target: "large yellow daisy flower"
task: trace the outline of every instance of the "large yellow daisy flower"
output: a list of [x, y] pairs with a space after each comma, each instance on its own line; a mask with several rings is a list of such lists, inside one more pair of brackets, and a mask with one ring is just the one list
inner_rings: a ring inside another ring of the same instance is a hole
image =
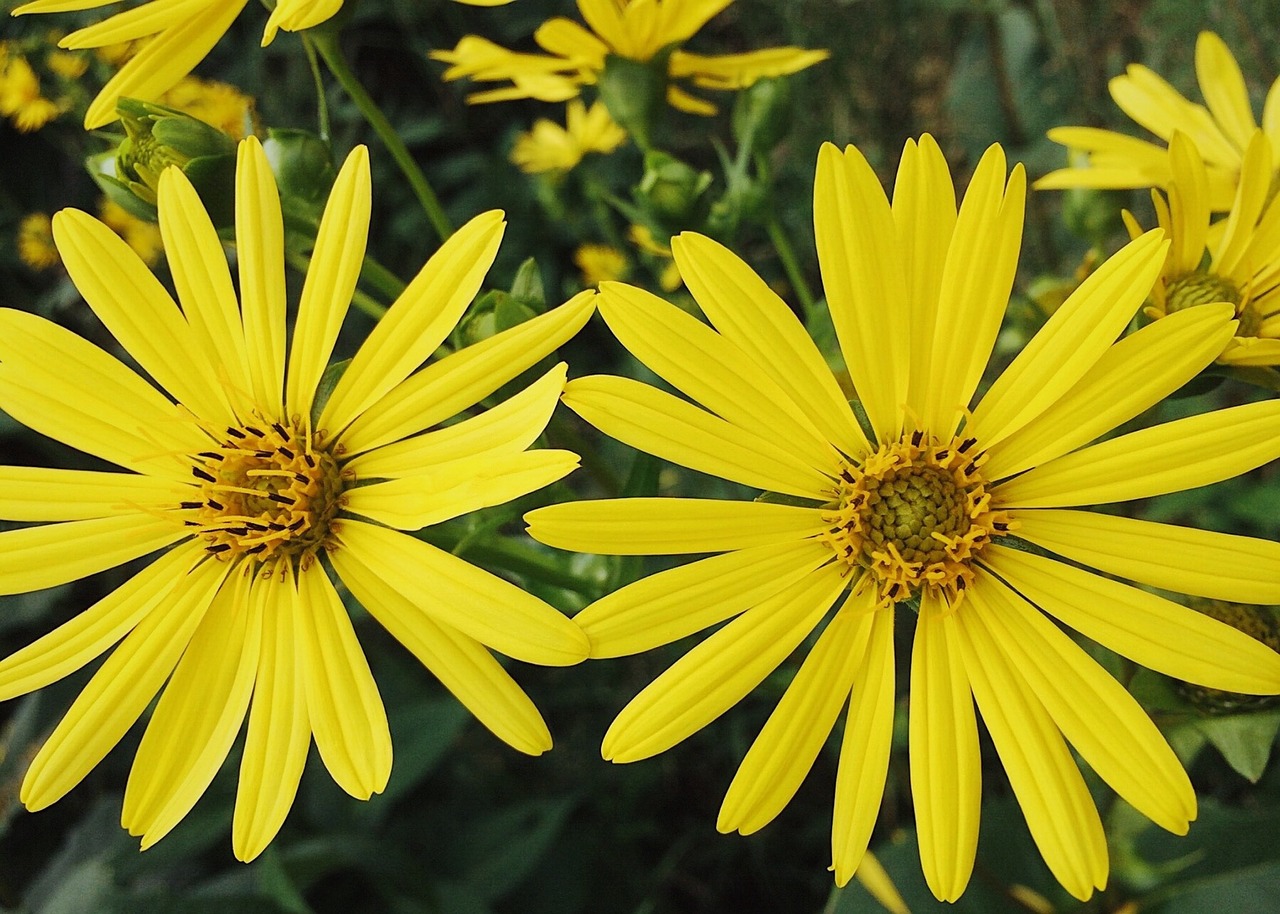
[[564, 384], [563, 364], [511, 399], [471, 419], [422, 433], [485, 397], [568, 339], [593, 312], [592, 293], [415, 372], [452, 329], [478, 289], [504, 232], [498, 211], [473, 218], [429, 260], [354, 356], [326, 399], [317, 392], [362, 265], [371, 204], [367, 152], [360, 146], [346, 160], [327, 203], [286, 356], [284, 236], [278, 193], [262, 148], [252, 137], [240, 145], [236, 182], [236, 226], [240, 304], [216, 232], [190, 183], [177, 168], [164, 171], [159, 188], [160, 223], [181, 309], [118, 236], [82, 211], [64, 210], [54, 218], [54, 234], [67, 271], [95, 313], [160, 390], [109, 354], [46, 319], [0, 309], [0, 408], [33, 429], [126, 469], [125, 473], [0, 466], [0, 519], [48, 522], [0, 534], [0, 593], [19, 593], [59, 585], [172, 546], [105, 599], [0, 663], [0, 698], [28, 693], [69, 674], [118, 643], [30, 764], [20, 798], [33, 811], [50, 805], [71, 789], [116, 745], [164, 686], [133, 763], [121, 822], [148, 847], [181, 820], [208, 786], [248, 716], [233, 827], [234, 853], [251, 860], [273, 839], [292, 804], [312, 737], [331, 776], [351, 795], [365, 799], [386, 785], [393, 757], [385, 711], [332, 574], [493, 732], [518, 750], [535, 755], [551, 748], [550, 734], [537, 710], [487, 648], [533, 663], [571, 665], [587, 656], [586, 638], [568, 618], [516, 587], [405, 533], [527, 493], [570, 472], [577, 456], [560, 450], [525, 450], [541, 432]]
[[[1271, 196], [1273, 152], [1265, 134], [1258, 129], [1246, 149], [1239, 186], [1226, 220], [1212, 226], [1207, 169], [1196, 147], [1182, 132], [1175, 133], [1169, 146], [1172, 177], [1166, 196], [1152, 190], [1158, 221], [1172, 243], [1160, 279], [1156, 282], [1147, 314], [1158, 319], [1192, 306], [1213, 302], [1228, 302], [1234, 305], [1239, 327], [1217, 359], [1222, 364], [1253, 366], [1280, 365], [1280, 207]], [[1137, 221], [1127, 211], [1124, 216], [1133, 236], [1142, 233]]]
[[1044, 859], [1065, 888], [1082, 900], [1107, 881], [1108, 857], [1101, 822], [1069, 745], [1118, 793], [1159, 825], [1182, 834], [1195, 814], [1195, 794], [1174, 753], [1134, 699], [1054, 623], [1054, 619], [1146, 666], [1184, 679], [1257, 693], [1280, 692], [1280, 655], [1224, 624], [1103, 574], [1179, 592], [1261, 603], [1280, 601], [1280, 544], [1076, 510], [1198, 486], [1239, 473], [1280, 455], [1280, 402], [1257, 403], [1174, 422], [1084, 446], [1175, 390], [1215, 357], [1234, 329], [1229, 305], [1188, 309], [1115, 343], [1157, 277], [1166, 247], [1157, 230], [1128, 245], [1087, 280], [969, 411], [1001, 323], [1017, 264], [1024, 207], [1022, 167], [1008, 178], [999, 146], [985, 153], [958, 211], [943, 155], [927, 135], [906, 145], [891, 204], [859, 151], [825, 146], [819, 156], [814, 200], [818, 256], [840, 346], [867, 420], [864, 427], [794, 314], [747, 265], [711, 239], [687, 232], [672, 241], [681, 274], [712, 326], [636, 288], [604, 284], [599, 309], [624, 346], [689, 400], [622, 377], [585, 377], [567, 385], [564, 402], [610, 436], [681, 465], [777, 495], [756, 501], [656, 498], [591, 501], [542, 508], [527, 515], [533, 537], [558, 547], [609, 554], [717, 554], [638, 581], [590, 605], [577, 616], [598, 658], [644, 651], [726, 622], [628, 703], [604, 737], [603, 756], [621, 763], [651, 757], [690, 736], [745, 696], [812, 634], [817, 640], [735, 776], [719, 814], [719, 830], [752, 833], [773, 819], [799, 787], [847, 701], [849, 709], [836, 781], [832, 845], [836, 881], [845, 884], [862, 860], [881, 802], [894, 724], [894, 616], [916, 616], [911, 666], [910, 764], [921, 856], [927, 881], [939, 899], [957, 899], [967, 886], [977, 845], [981, 772], [975, 699]]
[[[1244, 78], [1234, 57], [1219, 36], [1207, 31], [1199, 33], [1195, 51], [1195, 64], [1199, 85], [1207, 106], [1189, 101], [1155, 72], [1140, 64], [1129, 64], [1125, 74], [1111, 79], [1109, 86], [1113, 101], [1137, 124], [1168, 143], [1176, 130], [1185, 133], [1195, 143], [1207, 166], [1209, 203], [1215, 212], [1230, 208], [1240, 178], [1244, 152], [1257, 126]], [[1036, 189], [1061, 189], [1073, 187], [1114, 188], [1168, 187], [1172, 175], [1166, 149], [1154, 143], [1104, 129], [1085, 127], [1060, 127], [1049, 130], [1048, 138], [1087, 155], [1088, 165], [1057, 170], [1036, 181]], [[1268, 93], [1263, 113], [1263, 127], [1273, 146], [1272, 172], [1280, 169], [1280, 79], [1276, 79]]]
[[[530, 97], [545, 101], [563, 101], [578, 95], [582, 85], [595, 83], [610, 54], [645, 63], [668, 47], [683, 44], [734, 0], [578, 0], [578, 8], [588, 27], [560, 16], [546, 21], [535, 31], [534, 40], [547, 54], [515, 53], [478, 36], [464, 36], [451, 51], [432, 52], [432, 58], [451, 64], [444, 74], [446, 80], [468, 78], [478, 81], [511, 82], [509, 86], [472, 94], [468, 99], [472, 104]], [[690, 53], [678, 48], [670, 56], [668, 75], [672, 80], [689, 79], [698, 87], [726, 90], [745, 88], [763, 78], [793, 74], [829, 57], [828, 51], [778, 47], [736, 54], [708, 56]], [[668, 86], [667, 99], [673, 107], [695, 114], [712, 115], [717, 107], [674, 84]]]
[[[73, 32], [60, 41], [60, 47], [71, 49], [95, 48], [155, 36], [106, 85], [90, 105], [85, 118], [86, 130], [101, 127], [116, 119], [116, 103], [121, 96], [153, 100], [172, 87], [202, 61], [242, 11], [249, 0], [147, 0], [96, 24]], [[297, 32], [326, 22], [341, 9], [343, 0], [278, 0], [265, 28], [262, 43], [268, 45], [280, 29]], [[13, 15], [78, 11], [110, 6], [119, 0], [33, 0], [13, 10]], [[456, 0], [470, 5], [493, 6], [510, 0]]]

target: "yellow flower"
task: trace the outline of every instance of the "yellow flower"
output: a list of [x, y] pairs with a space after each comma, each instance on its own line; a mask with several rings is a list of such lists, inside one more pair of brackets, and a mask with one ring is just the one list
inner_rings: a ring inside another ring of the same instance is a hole
[[[1141, 64], [1129, 64], [1125, 75], [1114, 77], [1109, 86], [1113, 100], [1134, 122], [1168, 143], [1176, 130], [1182, 132], [1194, 143], [1206, 163], [1210, 206], [1216, 212], [1230, 208], [1241, 173], [1244, 152], [1257, 126], [1244, 78], [1233, 55], [1218, 35], [1205, 31], [1199, 34], [1194, 54], [1199, 87], [1208, 107], [1189, 101], [1157, 74]], [[1157, 144], [1112, 131], [1087, 127], [1060, 127], [1048, 131], [1050, 139], [1087, 155], [1088, 165], [1057, 170], [1036, 181], [1036, 189], [1168, 187], [1172, 174], [1166, 149]], [[1273, 147], [1272, 172], [1280, 168], [1280, 120], [1264, 115], [1264, 128]], [[1264, 110], [1271, 111], [1280, 101], [1280, 79], [1271, 85]]]
[[16, 244], [19, 257], [24, 263], [36, 270], [44, 270], [56, 265], [61, 261], [53, 240], [51, 219], [46, 213], [33, 213], [23, 217], [19, 225], [16, 238]]
[[[110, 48], [115, 55], [130, 42], [152, 37], [144, 46], [123, 51], [129, 58], [89, 106], [84, 122], [87, 129], [102, 127], [116, 119], [115, 103], [122, 96], [154, 101], [200, 63], [244, 9], [249, 0], [147, 0], [91, 26], [73, 32], [60, 41], [60, 46], [69, 49]], [[279, 29], [296, 31], [314, 27], [332, 18], [341, 8], [343, 0], [279, 0], [265, 25], [262, 45], [271, 44]], [[33, 0], [11, 11], [13, 15], [51, 13], [107, 7], [118, 0], [78, 0], [70, 5], [66, 0]], [[478, 0], [458, 0], [475, 4]]]
[[248, 717], [232, 833], [235, 854], [246, 861], [260, 853], [279, 829], [293, 801], [312, 737], [331, 776], [351, 795], [365, 799], [386, 785], [393, 754], [383, 705], [333, 576], [498, 736], [522, 752], [539, 754], [552, 746], [540, 713], [488, 649], [528, 662], [563, 666], [584, 659], [588, 646], [580, 630], [558, 611], [514, 586], [405, 532], [523, 495], [572, 471], [577, 456], [558, 450], [525, 451], [544, 428], [563, 385], [563, 363], [508, 400], [471, 419], [423, 433], [490, 394], [568, 339], [593, 311], [593, 292], [417, 371], [464, 314], [496, 254], [505, 223], [495, 210], [472, 219], [435, 253], [359, 349], [323, 403], [316, 396], [362, 266], [371, 206], [368, 152], [359, 146], [342, 167], [325, 208], [292, 334], [287, 333], [283, 223], [278, 193], [263, 149], [252, 137], [241, 144], [235, 183], [239, 304], [217, 233], [189, 182], [176, 167], [163, 172], [159, 190], [160, 223], [181, 309], [121, 239], [86, 213], [65, 209], [54, 218], [54, 234], [69, 275], [103, 323], [160, 389], [107, 353], [40, 316], [0, 309], [0, 409], [43, 434], [123, 467], [126, 472], [0, 467], [0, 518], [38, 524], [0, 534], [0, 593], [19, 593], [59, 585], [160, 550], [160, 556], [100, 602], [0, 663], [0, 697], [41, 689], [115, 646], [32, 762], [20, 798], [33, 811], [50, 805], [72, 789], [120, 740], [163, 688], [139, 746], [124, 797], [122, 823], [149, 847], [183, 818], [213, 778]]
[[26, 133], [37, 131], [59, 115], [61, 109], [55, 102], [41, 95], [39, 79], [25, 57], [11, 50], [7, 45], [0, 47], [0, 115], [9, 118], [19, 132]]
[[242, 139], [254, 132], [256, 119], [254, 99], [230, 84], [186, 76], [160, 97], [160, 103], [188, 114], [212, 126], [236, 140]]
[[649, 498], [590, 501], [542, 508], [527, 515], [533, 537], [557, 547], [609, 554], [714, 555], [640, 580], [590, 605], [577, 616], [597, 658], [634, 654], [724, 623], [627, 704], [603, 738], [602, 755], [619, 763], [651, 757], [692, 735], [749, 693], [814, 632], [818, 639], [735, 775], [719, 814], [720, 831], [755, 832], [777, 816], [802, 782], [846, 703], [850, 704], [835, 787], [832, 849], [836, 882], [843, 885], [860, 865], [881, 803], [893, 732], [895, 615], [914, 609], [909, 722], [911, 778], [924, 874], [939, 899], [959, 898], [970, 877], [977, 847], [981, 769], [975, 700], [1038, 846], [1052, 873], [1081, 900], [1106, 883], [1108, 862], [1102, 824], [1069, 745], [1130, 804], [1168, 830], [1183, 834], [1195, 812], [1195, 793], [1177, 758], [1139, 704], [1052, 619], [1144, 665], [1184, 679], [1250, 693], [1280, 693], [1280, 656], [1232, 628], [1109, 575], [1168, 590], [1263, 604], [1280, 601], [1280, 544], [1072, 509], [1158, 495], [1228, 478], [1280, 455], [1280, 401], [1261, 402], [1188, 418], [1085, 446], [1176, 390], [1211, 360], [1234, 329], [1229, 306], [1188, 309], [1115, 343], [1159, 273], [1165, 246], [1158, 229], [1131, 243], [1088, 278], [970, 410], [1000, 326], [1017, 267], [1024, 208], [1024, 175], [994, 146], [983, 156], [958, 210], [941, 149], [927, 136], [906, 145], [891, 204], [860, 152], [826, 145], [819, 155], [814, 201], [817, 250], [836, 334], [867, 420], [865, 433], [831, 371], [789, 307], [742, 261], [713, 240], [687, 232], [671, 242], [681, 274], [711, 326], [643, 291], [616, 283], [602, 286], [600, 312], [623, 344], [683, 397], [622, 377], [590, 376], [569, 383], [563, 400], [586, 420], [623, 442], [686, 467], [776, 495], [756, 500]]
[[162, 235], [158, 225], [139, 218], [108, 198], [102, 198], [99, 203], [99, 220], [123, 239], [143, 263], [150, 267], [156, 266], [164, 250]]
[[[1159, 223], [1172, 243], [1160, 277], [1152, 291], [1148, 316], [1162, 318], [1193, 306], [1223, 301], [1233, 305], [1238, 323], [1234, 336], [1227, 341], [1216, 361], [1227, 365], [1259, 366], [1280, 365], [1280, 207], [1271, 196], [1273, 150], [1265, 134], [1258, 129], [1247, 147], [1236, 197], [1224, 222], [1212, 227], [1207, 168], [1195, 146], [1182, 132], [1175, 132], [1170, 144], [1170, 161], [1173, 175], [1166, 195], [1152, 191]], [[1124, 213], [1131, 235], [1142, 232], [1133, 216]]]
[[629, 267], [629, 263], [625, 254], [616, 248], [609, 245], [597, 244], [585, 244], [578, 247], [574, 254], [574, 262], [581, 272], [584, 285], [595, 286], [602, 282], [619, 280], [626, 277]]
[[[546, 21], [535, 31], [534, 40], [547, 54], [515, 53], [477, 36], [464, 36], [451, 51], [432, 52], [432, 58], [451, 64], [443, 75], [447, 81], [466, 77], [478, 81], [509, 81], [512, 85], [470, 95], [468, 101], [478, 103], [524, 98], [561, 102], [577, 95], [582, 85], [595, 83], [610, 54], [645, 63], [669, 46], [683, 44], [734, 0], [578, 0], [578, 9], [588, 27], [560, 16]], [[702, 88], [733, 89], [748, 87], [759, 79], [793, 74], [828, 58], [828, 51], [781, 47], [737, 54], [710, 56], [693, 54], [678, 48], [670, 56], [668, 75], [672, 80], [687, 79]], [[668, 103], [681, 110], [702, 115], [715, 114], [716, 107], [673, 84], [667, 88]]]
[[608, 154], [618, 148], [627, 138], [626, 132], [612, 120], [605, 106], [597, 100], [588, 110], [581, 100], [571, 99], [566, 108], [566, 124], [564, 128], [546, 118], [537, 120], [530, 131], [522, 134], [518, 137], [511, 153], [511, 161], [527, 174], [572, 170], [587, 153], [596, 152]]

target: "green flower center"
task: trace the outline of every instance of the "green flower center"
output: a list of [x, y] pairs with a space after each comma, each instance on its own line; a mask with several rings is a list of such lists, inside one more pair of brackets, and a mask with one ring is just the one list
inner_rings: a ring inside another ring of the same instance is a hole
[[267, 423], [227, 428], [224, 444], [193, 456], [192, 475], [202, 482], [202, 500], [182, 503], [181, 508], [195, 513], [186, 523], [199, 528], [196, 534], [206, 541], [205, 551], [225, 561], [249, 557], [261, 562], [282, 558], [297, 559], [303, 568], [312, 561], [317, 550], [328, 544], [335, 517], [343, 503], [342, 493], [352, 480], [341, 470], [334, 456], [323, 445], [322, 438], [295, 424]]
[[1240, 288], [1233, 282], [1215, 274], [1199, 272], [1192, 272], [1176, 278], [1168, 283], [1165, 292], [1166, 297], [1165, 310], [1171, 314], [1194, 306], [1223, 302], [1227, 302], [1235, 306], [1239, 323], [1236, 333], [1238, 337], [1257, 337], [1262, 318]]
[[939, 588], [954, 606], [973, 579], [972, 561], [988, 541], [1009, 531], [1014, 524], [1006, 514], [991, 509], [991, 497], [980, 469], [985, 457], [977, 448], [976, 438], [958, 438], [940, 443], [918, 431], [878, 450], [859, 465], [846, 465], [823, 518], [832, 525], [821, 537], [850, 568], [864, 572], [859, 586], [876, 585], [882, 605], [908, 598], [925, 586]]

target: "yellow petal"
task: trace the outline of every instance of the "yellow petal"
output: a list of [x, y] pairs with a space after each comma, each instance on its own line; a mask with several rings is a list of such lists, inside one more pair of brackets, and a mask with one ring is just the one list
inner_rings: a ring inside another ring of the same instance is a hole
[[[149, 36], [170, 28], [195, 15], [212, 4], [211, 0], [159, 0], [159, 2], [148, 2], [117, 13], [100, 22], [72, 33], [64, 38], [60, 45], [73, 49], [99, 47], [108, 44], [130, 41]], [[60, 12], [104, 6], [110, 4], [100, 2], [89, 4], [82, 2], [48, 4], [39, 10], [28, 4], [23, 12]]]
[[1246, 146], [1236, 198], [1221, 230], [1220, 240], [1213, 248], [1212, 272], [1242, 285], [1248, 283], [1258, 265], [1245, 257], [1251, 250], [1255, 235], [1260, 233], [1259, 219], [1271, 199], [1270, 186], [1273, 174], [1272, 151], [1265, 135], [1259, 130], [1254, 130]]
[[973, 613], [962, 607], [956, 614], [959, 650], [978, 706], [1038, 849], [1056, 878], [1070, 894], [1083, 902], [1106, 884], [1108, 869], [1106, 838], [1093, 800], [1060, 731], [1021, 675]]
[[500, 210], [478, 215], [455, 232], [432, 256], [366, 338], [332, 392], [319, 424], [336, 435], [357, 415], [407, 377], [429, 357], [451, 331], [476, 294], [497, 252], [505, 227]]
[[326, 367], [358, 280], [366, 248], [371, 207], [371, 182], [367, 147], [357, 145], [347, 157], [335, 181], [324, 209], [303, 288], [293, 331], [286, 378], [285, 405], [289, 415], [310, 416], [315, 390]]
[[921, 863], [925, 878], [934, 895], [945, 902], [958, 899], [968, 885], [976, 856], [981, 800], [981, 762], [977, 725], [968, 677], [961, 657], [955, 618], [930, 590], [924, 591], [912, 650], [909, 723], [911, 791], [915, 807]]
[[111, 750], [139, 717], [167, 679], [227, 574], [228, 566], [215, 560], [195, 567], [182, 582], [183, 586], [146, 615], [97, 671], [32, 761], [22, 784], [21, 800], [32, 812], [49, 806], [67, 793]]
[[807, 538], [827, 528], [816, 509], [760, 502], [704, 499], [663, 498], [624, 498], [565, 503], [537, 509], [525, 515], [531, 537], [558, 548], [606, 555], [657, 555], [724, 552]]
[[986, 636], [1002, 650], [1012, 666], [1016, 668], [1066, 738], [1091, 768], [1131, 805], [1170, 832], [1185, 834], [1196, 812], [1196, 795], [1182, 765], [1150, 718], [1128, 691], [1055, 625], [991, 575], [981, 570], [963, 609], [967, 623], [986, 628]]
[[907, 370], [908, 310], [896, 304], [906, 283], [889, 203], [877, 177], [856, 147], [848, 146], [843, 154], [833, 145], [825, 143], [820, 151], [814, 189], [814, 223], [818, 257], [828, 303], [848, 372], [880, 442], [896, 439], [901, 430], [908, 378]]
[[557, 666], [572, 665], [586, 658], [588, 650], [587, 638], [575, 624], [551, 606], [519, 588], [452, 555], [402, 533], [352, 520], [341, 521], [341, 548], [347, 549], [351, 560], [362, 565], [442, 624], [450, 625], [503, 654], [526, 662]]
[[717, 718], [759, 684], [813, 630], [846, 584], [834, 563], [807, 576], [801, 583], [755, 606], [704, 640], [638, 694], [620, 713], [603, 738], [602, 753], [606, 759], [621, 763], [641, 760], [666, 750]]
[[1203, 31], [1198, 34], [1195, 51], [1195, 64], [1198, 82], [1210, 111], [1228, 138], [1242, 149], [1248, 145], [1250, 136], [1257, 127], [1243, 76], [1235, 59], [1221, 38], [1212, 32]]
[[832, 831], [832, 854], [836, 885], [844, 886], [861, 865], [882, 803], [893, 732], [895, 665], [893, 638], [894, 610], [890, 608], [873, 612], [872, 629], [864, 658], [855, 676], [837, 772]]
[[1206, 485], [1243, 473], [1280, 456], [1280, 401], [1263, 401], [1184, 418], [1114, 438], [1045, 463], [997, 487], [993, 493], [998, 503], [1012, 507], [1063, 507], [1097, 504], [1147, 497]]
[[319, 562], [298, 573], [297, 613], [301, 671], [312, 729], [321, 758], [339, 786], [359, 800], [383, 791], [390, 774], [392, 759], [391, 737], [382, 700], [341, 599]]
[[716, 826], [721, 833], [738, 831], [744, 835], [754, 833], [772, 821], [793, 797], [815, 761], [849, 695], [857, 669], [862, 662], [873, 625], [874, 591], [868, 587], [857, 597], [849, 597], [821, 635], [741, 763], [722, 804]]
[[1168, 191], [1170, 214], [1171, 249], [1169, 255], [1168, 274], [1176, 276], [1191, 272], [1198, 268], [1204, 256], [1212, 208], [1207, 173], [1201, 152], [1184, 133], [1175, 132], [1170, 141], [1169, 155], [1173, 179]]
[[698, 87], [726, 91], [733, 91], [749, 88], [761, 79], [776, 78], [796, 73], [825, 60], [831, 55], [828, 51], [787, 46], [767, 48], [732, 54], [708, 55], [694, 54], [677, 48], [670, 58], [669, 74], [671, 78], [691, 78]]
[[237, 152], [235, 217], [236, 221], [237, 256], [244, 334], [247, 342], [255, 402], [269, 410], [282, 402], [285, 359], [286, 292], [284, 270], [284, 229], [279, 193], [264, 150], [256, 137], [250, 136], [240, 143]]
[[570, 381], [563, 397], [565, 404], [602, 431], [628, 445], [680, 465], [759, 489], [825, 501], [832, 486], [831, 479], [798, 457], [793, 452], [679, 398], [632, 379], [608, 376], [591, 376]]
[[1149, 593], [1054, 560], [993, 545], [983, 553], [992, 569], [1027, 599], [1083, 635], [1144, 666], [1170, 676], [1212, 688], [1251, 694], [1280, 694], [1280, 655], [1260, 642], [1222, 622]]
[[310, 745], [311, 730], [300, 664], [298, 608], [293, 592], [294, 582], [279, 571], [270, 578], [260, 579], [251, 590], [252, 611], [262, 620], [262, 637], [254, 690], [239, 775], [232, 830], [233, 848], [237, 859], [247, 862], [257, 857], [276, 835], [294, 801]]
[[50, 524], [0, 532], [0, 594], [25, 593], [73, 581], [140, 557], [189, 535], [179, 521], [143, 513]]
[[687, 231], [671, 241], [673, 255], [682, 277], [711, 323], [724, 338], [733, 342], [752, 359], [758, 371], [770, 377], [821, 434], [851, 457], [863, 456], [870, 448], [829, 367], [793, 312], [747, 264], [713, 239]]
[[1131, 63], [1124, 74], [1109, 81], [1109, 91], [1117, 105], [1137, 123], [1168, 142], [1178, 130], [1187, 134], [1199, 149], [1207, 161], [1225, 165], [1238, 164], [1239, 152], [1224, 135], [1205, 106], [1191, 103], [1167, 82], [1147, 67]]
[[338, 550], [331, 555], [334, 567], [357, 600], [399, 641], [415, 655], [468, 710], [495, 735], [519, 751], [532, 755], [539, 755], [552, 748], [551, 735], [537, 708], [510, 675], [482, 644], [447, 625], [441, 624], [375, 575], [365, 566], [349, 559], [346, 551]]
[[587, 290], [555, 309], [453, 354], [430, 365], [393, 389], [360, 415], [342, 435], [340, 439], [349, 454], [356, 454], [413, 435], [466, 409], [545, 357], [573, 336], [587, 321], [594, 310], [595, 291]]
[[139, 508], [156, 509], [176, 506], [182, 501], [195, 496], [195, 487], [162, 478], [114, 472], [58, 469], [39, 467], [0, 466], [0, 518], [17, 521], [64, 521], [89, 519], [137, 512]]
[[616, 282], [603, 282], [598, 302], [600, 313], [619, 341], [640, 361], [689, 398], [730, 423], [766, 440], [827, 475], [837, 474], [840, 464], [837, 452], [783, 390], [741, 349], [694, 317], [646, 291]]
[[975, 436], [987, 448], [1014, 433], [1052, 406], [1095, 366], [1137, 312], [1160, 273], [1167, 249], [1163, 231], [1156, 229], [1133, 241], [1108, 259], [1077, 288], [1055, 312], [988, 390], [965, 427], [965, 434]]

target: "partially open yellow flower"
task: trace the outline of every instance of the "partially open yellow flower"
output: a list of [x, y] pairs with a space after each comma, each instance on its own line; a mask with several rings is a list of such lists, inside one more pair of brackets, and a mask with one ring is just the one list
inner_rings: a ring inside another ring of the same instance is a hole
[[1088, 277], [970, 409], [1005, 312], [1018, 261], [1024, 206], [1024, 174], [992, 146], [980, 162], [959, 209], [942, 152], [927, 135], [906, 145], [891, 204], [861, 153], [828, 145], [819, 154], [814, 198], [817, 251], [836, 334], [867, 422], [862, 423], [793, 311], [742, 261], [710, 238], [686, 232], [671, 241], [680, 272], [711, 326], [640, 289], [603, 284], [599, 310], [624, 347], [683, 396], [622, 377], [587, 376], [568, 383], [563, 400], [586, 420], [624, 443], [692, 469], [775, 495], [757, 500], [638, 498], [559, 504], [527, 514], [531, 535], [552, 546], [600, 554], [712, 555], [640, 580], [591, 604], [577, 616], [597, 659], [636, 653], [720, 626], [627, 704], [604, 736], [602, 755], [620, 763], [648, 758], [687, 738], [741, 700], [814, 633], [816, 641], [728, 787], [717, 828], [750, 834], [766, 825], [790, 802], [847, 705], [835, 794], [831, 852], [837, 884], [845, 884], [862, 861], [881, 803], [894, 730], [896, 617], [914, 617], [909, 719], [911, 784], [924, 874], [937, 897], [954, 901], [970, 881], [978, 841], [981, 764], [975, 701], [1043, 858], [1066, 890], [1082, 900], [1107, 883], [1108, 857], [1102, 822], [1071, 749], [1135, 808], [1169, 831], [1186, 833], [1197, 799], [1177, 756], [1133, 697], [1058, 626], [1057, 621], [1147, 667], [1197, 682], [1247, 684], [1246, 693], [1280, 693], [1280, 655], [1229, 626], [1111, 576], [1167, 590], [1248, 602], [1280, 602], [1280, 544], [1080, 510], [1199, 486], [1244, 472], [1280, 455], [1280, 401], [1260, 402], [1172, 422], [1089, 444], [1178, 389], [1214, 358], [1235, 328], [1229, 305], [1187, 309], [1116, 342], [1158, 276], [1166, 246], [1158, 229], [1135, 240]]
[[578, 247], [574, 254], [574, 262], [581, 272], [584, 284], [589, 287], [594, 287], [603, 282], [616, 281], [626, 278], [629, 268], [629, 262], [625, 254], [613, 246], [601, 244], [585, 244]]
[[283, 221], [279, 196], [263, 148], [252, 137], [240, 144], [236, 181], [237, 294], [219, 238], [192, 185], [177, 167], [161, 173], [158, 201], [160, 225], [181, 308], [117, 235], [82, 211], [64, 210], [54, 218], [54, 234], [68, 274], [97, 316], [156, 385], [91, 343], [36, 315], [0, 308], [0, 409], [37, 431], [123, 468], [123, 472], [0, 466], [0, 519], [35, 523], [0, 534], [0, 593], [23, 593], [72, 581], [159, 551], [159, 556], [108, 596], [0, 664], [0, 699], [38, 690], [111, 651], [33, 760], [22, 784], [21, 800], [34, 811], [58, 801], [97, 765], [159, 695], [135, 757], [124, 798], [122, 824], [150, 847], [186, 816], [216, 774], [248, 718], [231, 839], [238, 858], [251, 860], [271, 842], [292, 805], [312, 739], [335, 782], [358, 799], [384, 790], [393, 751], [383, 704], [335, 580], [416, 656], [495, 734], [521, 752], [538, 755], [552, 746], [542, 715], [489, 650], [534, 663], [567, 666], [587, 656], [586, 636], [544, 601], [408, 533], [525, 494], [570, 473], [578, 457], [560, 450], [527, 450], [544, 429], [564, 385], [564, 364], [499, 405], [468, 419], [437, 428], [545, 357], [582, 327], [593, 311], [594, 292], [421, 368], [462, 317], [496, 255], [505, 225], [498, 211], [477, 215], [435, 252], [331, 385], [322, 381], [363, 263], [372, 200], [367, 150], [360, 146], [345, 160], [327, 201], [291, 334], [287, 327]]
[[[577, 95], [581, 86], [595, 83], [610, 54], [644, 63], [674, 44], [667, 72], [672, 80], [688, 79], [701, 88], [722, 89], [746, 88], [762, 78], [793, 74], [829, 57], [827, 51], [784, 47], [734, 54], [709, 56], [690, 53], [679, 47], [734, 0], [578, 0], [578, 8], [587, 26], [559, 16], [544, 22], [535, 32], [534, 39], [547, 55], [515, 53], [477, 36], [464, 36], [451, 51], [432, 52], [432, 57], [450, 64], [444, 75], [445, 80], [465, 78], [485, 82], [511, 82], [509, 86], [472, 94], [467, 100], [478, 103], [524, 98], [561, 102]], [[674, 84], [668, 85], [667, 100], [674, 107], [697, 115], [715, 114], [715, 106]]]
[[0, 116], [7, 117], [19, 132], [28, 133], [38, 130], [57, 117], [61, 110], [57, 103], [41, 94], [39, 78], [25, 57], [5, 46], [0, 48]]
[[627, 132], [613, 121], [604, 105], [597, 100], [589, 109], [577, 98], [570, 100], [566, 108], [566, 126], [562, 127], [546, 118], [537, 120], [530, 131], [522, 134], [518, 137], [512, 150], [511, 159], [523, 172], [534, 174], [572, 170], [587, 153], [611, 153], [627, 140]]
[[[1110, 81], [1111, 97], [1132, 120], [1167, 143], [1177, 130], [1194, 143], [1205, 163], [1209, 206], [1218, 213], [1231, 207], [1241, 175], [1244, 153], [1257, 126], [1244, 77], [1233, 55], [1219, 36], [1206, 30], [1198, 35], [1195, 52], [1196, 73], [1206, 106], [1189, 101], [1157, 74], [1141, 64], [1129, 64], [1125, 74]], [[1050, 130], [1048, 138], [1087, 155], [1087, 165], [1057, 170], [1036, 181], [1036, 189], [1168, 187], [1173, 175], [1165, 147], [1113, 131], [1088, 127], [1060, 127]], [[1280, 81], [1273, 82], [1264, 107], [1263, 128], [1272, 144], [1272, 174], [1280, 168]]]
[[32, 213], [22, 218], [16, 236], [16, 244], [19, 257], [24, 263], [36, 270], [47, 269], [59, 263], [60, 258], [53, 239], [51, 218], [45, 213]]

